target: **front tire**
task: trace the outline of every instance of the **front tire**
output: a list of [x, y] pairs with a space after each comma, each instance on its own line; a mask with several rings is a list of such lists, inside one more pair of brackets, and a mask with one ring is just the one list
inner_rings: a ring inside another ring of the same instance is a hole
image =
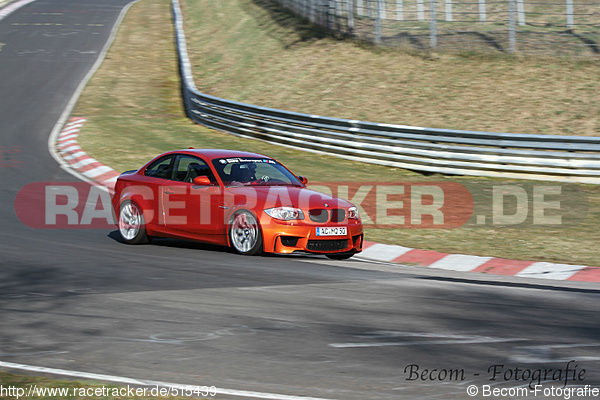
[[229, 231], [230, 244], [237, 253], [244, 255], [256, 255], [262, 253], [262, 235], [259, 223], [256, 218], [251, 212], [244, 210], [235, 213], [231, 219]]
[[142, 209], [135, 203], [129, 200], [122, 203], [120, 207], [118, 225], [120, 234], [124, 242], [128, 244], [143, 244], [148, 242], [148, 237], [146, 233], [145, 224]]

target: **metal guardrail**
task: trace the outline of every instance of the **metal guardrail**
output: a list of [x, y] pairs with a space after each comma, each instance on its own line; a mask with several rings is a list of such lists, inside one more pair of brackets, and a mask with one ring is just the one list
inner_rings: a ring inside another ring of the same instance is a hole
[[437, 129], [340, 119], [299, 113], [241, 103], [203, 94], [196, 87], [192, 75], [183, 26], [182, 16], [178, 0], [172, 0], [174, 19], [182, 80], [182, 88], [185, 108], [188, 116], [196, 122], [214, 129], [228, 132], [240, 136], [262, 139], [280, 145], [372, 163], [424, 172], [463, 175], [587, 183], [600, 184], [600, 138], [571, 136], [500, 133]]

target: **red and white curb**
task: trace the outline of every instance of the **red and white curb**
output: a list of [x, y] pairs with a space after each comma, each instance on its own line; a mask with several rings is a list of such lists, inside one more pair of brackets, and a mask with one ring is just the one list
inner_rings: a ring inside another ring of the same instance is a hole
[[[422, 250], [395, 245], [389, 245], [366, 241], [358, 258], [384, 262], [414, 265], [428, 268], [467, 272], [474, 272], [501, 275], [558, 280], [596, 282], [600, 282], [600, 267], [542, 262], [512, 260], [499, 258], [445, 253], [427, 250]], [[89, 180], [107, 187], [112, 191], [119, 173], [87, 155], [77, 142], [77, 136], [86, 119], [75, 117], [70, 119], [58, 136], [56, 144], [59, 156], [74, 170]]]
[[467, 272], [473, 272], [530, 278], [537, 278], [553, 280], [581, 281], [590, 282], [600, 282], [600, 267], [528, 261], [512, 260], [499, 258], [445, 253], [433, 251], [416, 249], [394, 245], [388, 245], [365, 241], [363, 245], [363, 250], [358, 257], [376, 261], [414, 265], [428, 268]]
[[74, 117], [70, 119], [58, 136], [56, 146], [59, 156], [74, 170], [89, 180], [104, 186], [113, 191], [119, 173], [110, 167], [103, 164], [88, 155], [79, 145], [77, 139], [80, 129], [86, 119]]

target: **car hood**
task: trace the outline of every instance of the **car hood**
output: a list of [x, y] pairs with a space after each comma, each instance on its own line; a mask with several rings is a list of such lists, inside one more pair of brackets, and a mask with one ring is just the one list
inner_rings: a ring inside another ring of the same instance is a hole
[[245, 186], [241, 187], [230, 187], [226, 188], [226, 196], [230, 197], [233, 201], [227, 202], [236, 206], [243, 206], [255, 209], [264, 209], [282, 206], [288, 206], [295, 207], [307, 210], [317, 208], [348, 208], [353, 206], [353, 204], [345, 200], [306, 188], [291, 186]]

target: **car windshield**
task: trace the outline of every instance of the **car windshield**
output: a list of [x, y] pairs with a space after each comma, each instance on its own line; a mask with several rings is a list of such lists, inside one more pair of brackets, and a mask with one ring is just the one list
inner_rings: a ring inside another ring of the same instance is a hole
[[241, 186], [258, 185], [273, 186], [284, 185], [299, 186], [303, 184], [289, 171], [282, 165], [273, 159], [263, 158], [246, 158], [233, 157], [214, 159], [212, 162], [221, 179], [226, 186]]

